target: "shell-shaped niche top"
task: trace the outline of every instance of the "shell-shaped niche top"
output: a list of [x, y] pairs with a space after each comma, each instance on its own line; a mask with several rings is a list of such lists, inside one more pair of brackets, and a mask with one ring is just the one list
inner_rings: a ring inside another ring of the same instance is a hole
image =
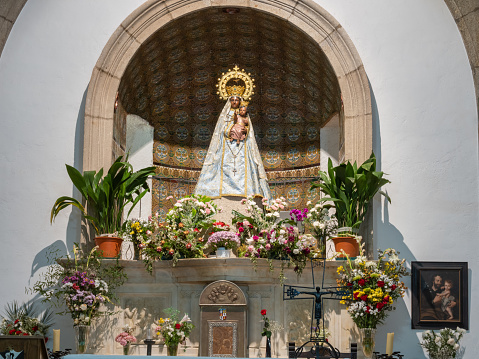
[[211, 283], [204, 289], [200, 297], [200, 306], [205, 305], [246, 305], [246, 298], [243, 292], [237, 285], [232, 282], [225, 280], [220, 280]]
[[222, 77], [218, 79], [218, 83], [216, 86], [218, 89], [217, 93], [222, 100], [227, 100], [231, 96], [238, 96], [243, 98], [243, 100], [247, 101], [251, 100], [251, 97], [254, 93], [254, 87], [255, 89], [254, 80], [250, 75], [250, 73], [246, 73], [244, 69], [240, 70], [237, 64], [231, 71], [231, 69], [226, 73], [222, 73]]

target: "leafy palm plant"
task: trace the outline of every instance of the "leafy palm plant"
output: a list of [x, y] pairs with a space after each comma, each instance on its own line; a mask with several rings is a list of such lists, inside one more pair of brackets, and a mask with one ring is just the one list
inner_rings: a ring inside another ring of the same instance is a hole
[[81, 211], [83, 215], [94, 227], [98, 234], [114, 233], [120, 231], [122, 225], [123, 213], [126, 205], [131, 203], [131, 207], [128, 212], [126, 218], [144, 195], [150, 190], [147, 181], [148, 177], [155, 173], [154, 167], [148, 167], [135, 172], [127, 157], [119, 156], [109, 169], [107, 174], [103, 177], [103, 169], [97, 171], [85, 171], [83, 175], [73, 167], [66, 165], [68, 174], [74, 185], [79, 191], [85, 199], [88, 210], [77, 199], [67, 196], [63, 196], [57, 199], [51, 211], [51, 224], [60, 211], [71, 205], [77, 207]]
[[352, 165], [349, 161], [334, 167], [330, 158], [328, 162], [328, 172], [319, 171], [321, 182], [312, 184], [311, 189], [319, 187], [326, 196], [319, 201], [333, 201], [336, 209], [336, 217], [338, 221], [338, 227], [343, 227], [358, 228], [364, 220], [370, 202], [377, 193], [381, 194], [391, 203], [390, 197], [384, 192], [379, 189], [390, 181], [384, 178], [384, 173], [376, 171], [376, 158], [373, 152], [370, 157], [362, 165], [358, 167], [355, 161]]

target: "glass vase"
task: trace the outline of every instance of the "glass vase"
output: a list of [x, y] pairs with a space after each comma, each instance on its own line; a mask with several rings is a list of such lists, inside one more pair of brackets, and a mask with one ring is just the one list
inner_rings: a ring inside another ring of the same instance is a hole
[[318, 238], [317, 245], [320, 257], [321, 258], [326, 258], [326, 237], [322, 236]]
[[129, 355], [130, 347], [130, 343], [128, 343], [124, 346], [123, 347], [123, 355]]
[[372, 358], [373, 353], [374, 351], [375, 343], [375, 339], [376, 329], [374, 328], [361, 328], [359, 329], [360, 333], [362, 346], [362, 350], [365, 357], [366, 358]]
[[75, 335], [76, 349], [77, 354], [83, 354], [86, 352], [88, 344], [88, 340], [90, 331], [90, 326], [86, 325], [76, 325], [78, 326], [74, 326], [75, 331]]
[[167, 356], [177, 356], [178, 347], [178, 343], [174, 344], [171, 344], [167, 346]]

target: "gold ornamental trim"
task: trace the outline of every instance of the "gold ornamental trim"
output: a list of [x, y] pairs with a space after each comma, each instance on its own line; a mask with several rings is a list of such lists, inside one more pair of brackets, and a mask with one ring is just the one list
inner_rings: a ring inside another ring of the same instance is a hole
[[[244, 101], [249, 101], [254, 93], [254, 87], [255, 89], [254, 81], [250, 73], [246, 73], [244, 69], [240, 70], [237, 65], [232, 69], [234, 70], [229, 69], [228, 73], [222, 73], [222, 77], [218, 79], [218, 83], [216, 86], [218, 89], [217, 93], [222, 100], [227, 100], [229, 97], [234, 95], [242, 97]], [[234, 85], [228, 85], [228, 82], [233, 79], [237, 79], [244, 82], [244, 86], [236, 84]]]

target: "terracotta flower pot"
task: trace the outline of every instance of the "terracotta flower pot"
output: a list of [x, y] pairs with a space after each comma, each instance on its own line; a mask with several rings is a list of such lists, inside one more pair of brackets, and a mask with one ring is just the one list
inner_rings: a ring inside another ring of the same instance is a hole
[[[332, 238], [333, 241], [335, 245], [335, 251], [337, 252], [341, 252], [341, 250], [345, 250], [343, 251], [351, 258], [355, 257], [359, 255], [359, 245], [355, 237], [349, 236], [345, 237], [336, 237]], [[344, 255], [340, 255], [339, 257], [344, 257]]]
[[117, 237], [95, 237], [95, 245], [99, 246], [99, 250], [104, 258], [115, 258], [119, 256], [121, 249], [121, 245], [124, 239]]

